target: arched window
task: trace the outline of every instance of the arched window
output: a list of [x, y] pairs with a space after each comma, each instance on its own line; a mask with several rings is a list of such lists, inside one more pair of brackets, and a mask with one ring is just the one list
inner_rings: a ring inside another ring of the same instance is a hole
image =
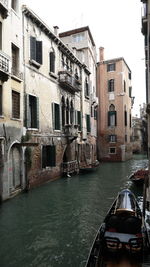
[[55, 72], [55, 52], [56, 51], [52, 50], [49, 55], [50, 65], [50, 72], [56, 73]]
[[109, 126], [113, 127], [117, 125], [117, 114], [115, 110], [115, 107], [112, 103], [109, 108], [108, 115], [108, 126]]
[[65, 107], [66, 109], [65, 103], [65, 99], [63, 95], [62, 98], [61, 102], [62, 116], [62, 126], [66, 125], [65, 124]]
[[70, 123], [73, 124], [74, 122], [74, 109], [73, 104], [71, 99], [70, 110]]
[[66, 106], [66, 124], [69, 124], [69, 109], [70, 111], [69, 105], [69, 101], [67, 97]]

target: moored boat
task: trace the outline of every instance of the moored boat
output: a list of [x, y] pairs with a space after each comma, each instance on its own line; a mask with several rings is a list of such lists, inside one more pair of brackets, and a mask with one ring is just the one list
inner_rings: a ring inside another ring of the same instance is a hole
[[142, 260], [144, 253], [148, 252], [150, 248], [149, 240], [146, 225], [142, 213], [134, 195], [130, 190], [124, 188], [118, 195], [107, 214], [97, 233], [90, 251], [88, 259], [85, 267], [94, 267], [107, 266], [103, 264], [105, 263], [106, 257], [119, 255], [126, 255], [126, 256]]
[[131, 181], [137, 185], [143, 185], [145, 180], [145, 178], [147, 178], [149, 173], [148, 169], [140, 169], [131, 174], [130, 178], [129, 176], [130, 181]]
[[98, 168], [100, 164], [98, 160], [96, 160], [96, 161], [90, 164], [88, 164], [84, 166], [80, 167], [79, 171], [81, 172], [79, 173], [83, 173], [84, 175], [84, 173], [93, 172], [96, 170], [98, 169], [96, 168]]

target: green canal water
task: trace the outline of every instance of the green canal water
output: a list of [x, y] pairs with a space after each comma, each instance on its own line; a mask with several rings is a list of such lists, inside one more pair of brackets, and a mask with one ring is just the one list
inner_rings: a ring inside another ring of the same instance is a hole
[[[120, 190], [124, 188], [130, 188], [135, 194], [140, 202], [142, 198], [142, 191], [132, 185], [128, 178], [131, 173], [138, 168], [146, 167], [148, 163], [147, 159], [141, 156], [137, 156], [136, 158], [126, 162], [120, 163], [102, 163], [97, 171], [93, 173], [75, 176], [68, 178], [63, 178], [56, 181], [47, 183], [40, 187], [34, 189], [27, 193], [24, 193], [4, 203], [0, 207], [0, 267], [81, 267], [85, 266], [86, 260], [95, 235], [107, 212], [112, 202]], [[150, 260], [149, 260], [142, 266], [150, 266]]]

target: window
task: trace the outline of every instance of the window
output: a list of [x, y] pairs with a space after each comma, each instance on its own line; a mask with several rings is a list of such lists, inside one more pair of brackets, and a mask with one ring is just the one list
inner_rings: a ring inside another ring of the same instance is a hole
[[85, 97], [89, 97], [89, 84], [87, 78], [85, 80]]
[[12, 118], [14, 118], [19, 119], [20, 117], [20, 93], [16, 92], [17, 91], [12, 91]]
[[94, 107], [94, 120], [97, 120], [97, 107]]
[[[42, 64], [42, 41], [37, 41], [35, 37], [31, 36], [30, 37], [30, 59], [35, 61], [40, 64]], [[37, 67], [39, 67], [38, 64]]]
[[116, 148], [114, 147], [110, 147], [109, 150], [109, 154], [116, 154]]
[[125, 136], [125, 142], [127, 142], [127, 133]]
[[126, 81], [124, 79], [124, 92], [126, 92]]
[[12, 45], [12, 74], [16, 76], [18, 76], [19, 72], [19, 48], [17, 47], [13, 44]]
[[127, 125], [127, 111], [125, 109], [124, 114], [124, 123], [126, 127]]
[[55, 167], [56, 165], [56, 147], [53, 145], [43, 145], [42, 150], [42, 168], [51, 167]]
[[108, 82], [108, 92], [113, 92], [114, 90], [114, 79], [110, 79]]
[[73, 42], [82, 42], [80, 41], [84, 40], [84, 33], [78, 33], [80, 34], [73, 35]]
[[109, 142], [113, 142], [111, 143], [116, 142], [117, 142], [117, 135], [109, 135]]
[[74, 109], [72, 101], [71, 100], [70, 111], [70, 123], [73, 124], [74, 122]]
[[[130, 73], [129, 71], [128, 76], [131, 81], [131, 72]], [[145, 39], [146, 39], [146, 38], [145, 37]]]
[[66, 122], [67, 126], [69, 123], [69, 109], [70, 111], [69, 101], [67, 97], [66, 106]]
[[130, 113], [129, 117], [130, 127], [131, 129], [132, 121], [132, 117]]
[[86, 124], [87, 132], [90, 132], [91, 130], [90, 119], [90, 115], [86, 114]]
[[0, 116], [2, 116], [2, 111], [3, 113], [2, 106], [2, 102], [3, 104], [2, 99], [2, 85], [0, 85]]
[[55, 103], [52, 103], [52, 108], [53, 120], [53, 124], [54, 130], [60, 130], [60, 108], [59, 104]]
[[15, 11], [17, 12], [18, 4], [18, 0], [11, 0], [11, 8]]
[[66, 125], [65, 124], [65, 99], [63, 95], [61, 103], [61, 107], [62, 111], [61, 109], [62, 122], [62, 126]]
[[2, 50], [2, 23], [0, 21], [0, 50]]
[[53, 51], [51, 51], [49, 55], [50, 63], [50, 72], [56, 73], [55, 72], [55, 52]]
[[117, 125], [117, 112], [115, 111], [115, 107], [112, 103], [109, 108], [108, 115], [108, 126], [109, 126], [113, 127]]
[[115, 63], [112, 63], [107, 65], [107, 69], [108, 73], [110, 71], [115, 71]]
[[131, 99], [132, 95], [132, 87], [129, 87], [129, 96]]
[[39, 98], [31, 95], [26, 95], [26, 117], [25, 124], [27, 128], [39, 128]]
[[77, 122], [79, 131], [81, 131], [81, 111], [77, 111]]

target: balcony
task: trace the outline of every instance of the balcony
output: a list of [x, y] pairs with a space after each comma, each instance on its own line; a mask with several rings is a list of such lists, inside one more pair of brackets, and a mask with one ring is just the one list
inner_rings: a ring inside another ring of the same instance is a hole
[[0, 53], [0, 72], [1, 80], [4, 82], [8, 80], [9, 76], [9, 61], [10, 63], [8, 56], [1, 52]]
[[77, 125], [68, 124], [64, 126], [64, 133], [66, 136], [71, 142], [78, 137], [78, 125]]
[[81, 91], [81, 81], [77, 79], [68, 72], [66, 71], [61, 71], [58, 73], [59, 77], [59, 82], [62, 88], [63, 88], [73, 93]]
[[8, 0], [0, 0], [0, 12], [2, 15], [2, 16], [4, 19], [7, 18], [8, 14]]
[[70, 174], [77, 173], [79, 172], [79, 168], [77, 160], [73, 160], [75, 161], [63, 162], [62, 165], [62, 171], [64, 175], [70, 176]]

